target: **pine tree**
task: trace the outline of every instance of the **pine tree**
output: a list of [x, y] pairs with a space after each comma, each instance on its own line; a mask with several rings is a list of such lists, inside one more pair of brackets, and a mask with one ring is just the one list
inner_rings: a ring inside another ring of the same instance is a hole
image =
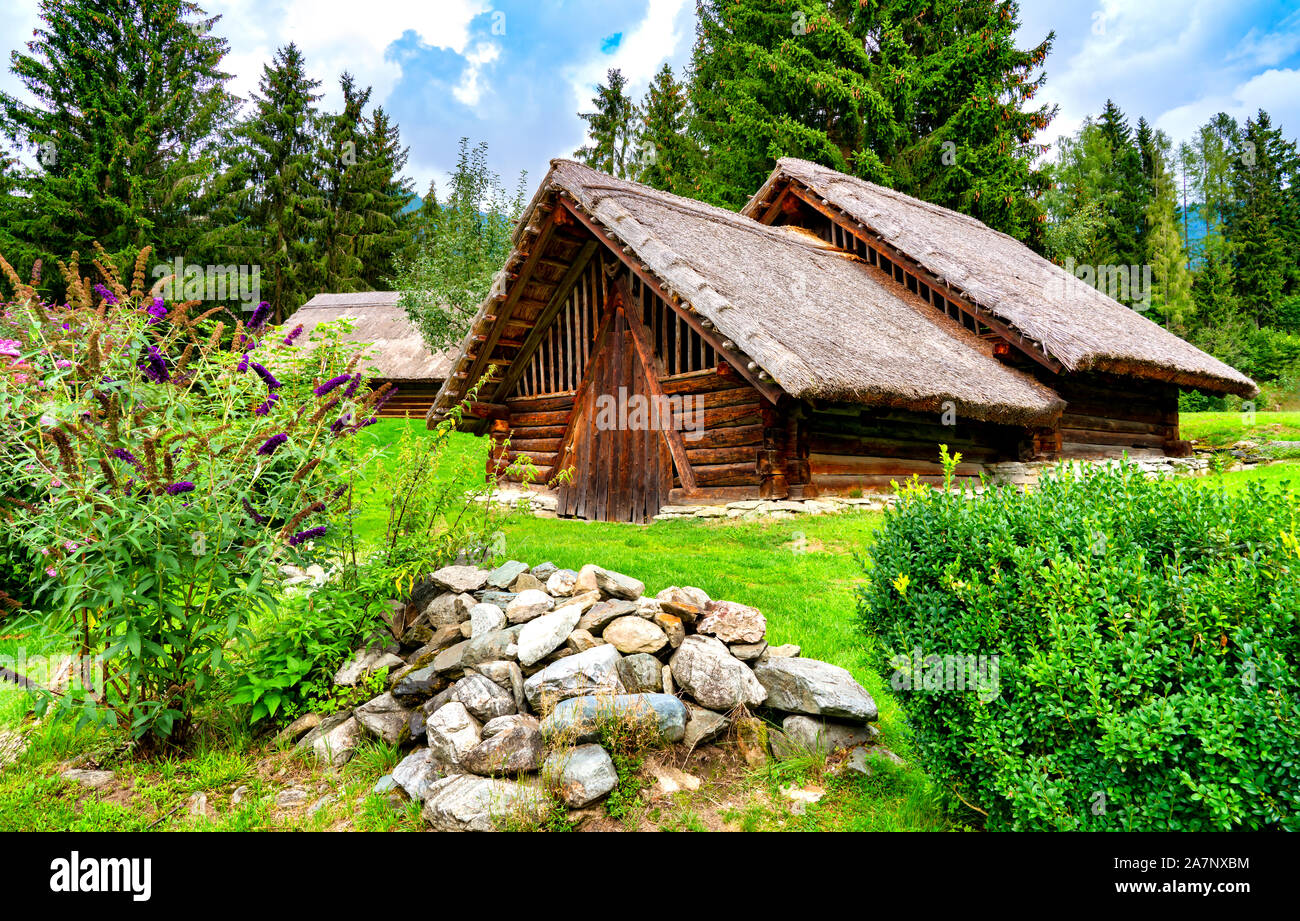
[[393, 285], [398, 269], [398, 257], [406, 246], [411, 232], [411, 214], [404, 212], [414, 196], [411, 180], [402, 174], [409, 158], [409, 150], [401, 144], [400, 130], [382, 107], [375, 107], [366, 130], [363, 149], [363, 172], [359, 175], [363, 184], [364, 204], [362, 227], [357, 243], [357, 252], [362, 264], [362, 275], [368, 290], [387, 290]]
[[361, 251], [373, 197], [367, 174], [370, 164], [365, 155], [364, 110], [371, 94], [371, 88], [360, 89], [351, 75], [345, 72], [340, 79], [344, 105], [340, 112], [327, 115], [322, 120], [317, 154], [321, 169], [320, 173], [324, 218], [319, 227], [315, 252], [321, 289], [330, 292], [346, 292], [366, 289], [365, 267]]
[[1148, 177], [1149, 200], [1144, 217], [1146, 261], [1152, 266], [1151, 306], [1165, 325], [1180, 331], [1185, 330], [1193, 309], [1192, 290], [1193, 279], [1187, 263], [1187, 257], [1179, 230], [1176, 211], [1176, 194], [1169, 155], [1171, 144], [1163, 132], [1151, 130], [1144, 119], [1140, 124], [1139, 138], [1143, 156], [1143, 171]]
[[314, 134], [318, 119], [319, 81], [309, 78], [301, 51], [293, 43], [278, 50], [272, 62], [264, 67], [249, 115], [234, 131], [235, 144], [228, 148], [226, 170], [218, 184], [220, 203], [207, 242], [224, 259], [261, 266], [262, 298], [270, 303], [276, 323], [283, 320], [311, 296], [316, 284], [312, 241], [323, 215], [315, 157]]
[[761, 0], [700, 0], [692, 84], [695, 130], [707, 154], [699, 188], [704, 198], [733, 208], [744, 203], [780, 156], [800, 156], [971, 214], [1001, 230], [1030, 241], [1038, 239], [1043, 208], [1038, 199], [1048, 181], [1032, 161], [1041, 150], [1031, 140], [1055, 113], [1050, 107], [1027, 108], [1043, 80], [1033, 75], [1047, 54], [1052, 36], [1027, 51], [1016, 48], [1017, 5], [995, 0], [941, 0], [920, 5], [913, 0], [794, 0], [776, 7]]
[[587, 165], [620, 178], [631, 178], [634, 169], [633, 156], [636, 130], [637, 108], [625, 91], [627, 80], [618, 68], [608, 70], [606, 84], [598, 85], [596, 95], [593, 99], [594, 112], [580, 113], [580, 118], [587, 122], [589, 143], [575, 151], [575, 157]]
[[220, 69], [229, 44], [209, 31], [220, 17], [209, 17], [190, 0], [41, 0], [41, 23], [26, 53], [14, 52], [11, 68], [36, 101], [31, 105], [8, 93], [0, 93], [0, 124], [8, 138], [34, 151], [37, 169], [19, 181], [31, 202], [14, 234], [47, 254], [66, 258], [74, 249], [85, 253], [96, 239], [111, 251], [134, 250], [151, 243], [162, 257], [187, 254], [197, 234], [202, 192], [216, 168], [213, 149], [233, 115], [237, 100], [226, 90], [227, 74]]
[[1142, 156], [1124, 114], [1112, 100], [1108, 100], [1098, 121], [1101, 137], [1110, 153], [1110, 168], [1101, 186], [1108, 203], [1108, 218], [1099, 240], [1103, 254], [1098, 264], [1139, 265], [1144, 263], [1141, 233], [1148, 200], [1147, 185], [1143, 172]]
[[687, 92], [685, 86], [677, 81], [670, 66], [666, 62], [650, 84], [641, 106], [642, 122], [636, 139], [637, 161], [640, 168], [637, 181], [677, 194], [690, 195], [694, 190], [694, 173], [698, 163], [698, 152], [689, 133]]
[[1288, 217], [1288, 202], [1284, 190], [1284, 179], [1294, 173], [1297, 158], [1295, 142], [1285, 140], [1266, 112], [1260, 110], [1254, 119], [1247, 119], [1242, 135], [1241, 147], [1232, 165], [1231, 182], [1234, 198], [1225, 217], [1225, 233], [1232, 246], [1236, 293], [1244, 311], [1259, 325], [1271, 324], [1289, 279], [1286, 257], [1288, 246], [1281, 227]]

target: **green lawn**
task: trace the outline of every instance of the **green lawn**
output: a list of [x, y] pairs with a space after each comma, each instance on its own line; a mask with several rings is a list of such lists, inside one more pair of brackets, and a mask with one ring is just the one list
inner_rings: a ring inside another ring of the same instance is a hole
[[1275, 440], [1300, 441], [1300, 412], [1258, 412], [1253, 414], [1253, 418], [1241, 412], [1199, 412], [1180, 414], [1180, 432], [1183, 438], [1202, 442], [1213, 447], [1227, 447], [1236, 442], [1246, 440], [1261, 443]]
[[[391, 769], [400, 754], [383, 746], [371, 746], [339, 775], [332, 775], [273, 750], [239, 724], [236, 714], [219, 714], [197, 749], [186, 758], [144, 763], [121, 757], [106, 734], [46, 725], [33, 733], [32, 750], [21, 765], [0, 772], [0, 828], [59, 829], [215, 829], [346, 828], [373, 830], [421, 828], [418, 812], [369, 793], [376, 779]], [[675, 520], [642, 526], [537, 518], [519, 513], [504, 520], [505, 556], [535, 564], [548, 560], [571, 569], [593, 562], [642, 579], [651, 593], [670, 585], [697, 585], [713, 596], [755, 605], [767, 615], [772, 643], [799, 643], [805, 655], [845, 666], [877, 698], [883, 743], [910, 761], [911, 744], [901, 709], [870, 664], [855, 619], [854, 589], [864, 576], [856, 556], [866, 549], [883, 517], [872, 512], [763, 521]], [[817, 765], [786, 764], [723, 794], [706, 786], [694, 799], [684, 794], [638, 813], [644, 826], [686, 830], [710, 826], [708, 815], [745, 830], [938, 830], [954, 827], [928, 778], [910, 764], [900, 770], [881, 770], [869, 778], [821, 776]], [[403, 433], [423, 437], [423, 420], [386, 420], [365, 430], [366, 443], [383, 449], [368, 467], [358, 493], [366, 498], [356, 521], [359, 538], [372, 545], [383, 534], [386, 500], [397, 468], [397, 445]], [[121, 783], [110, 796], [91, 795], [57, 778], [58, 766], [74, 756], [118, 770]], [[232, 794], [240, 787], [272, 795], [291, 784], [333, 801], [312, 816], [249, 802], [236, 806]], [[486, 440], [455, 434], [439, 474], [469, 484], [483, 475]], [[1198, 479], [1198, 487], [1240, 490], [1250, 481], [1300, 481], [1300, 464], [1288, 463]], [[30, 656], [63, 644], [30, 619], [0, 632], [0, 657], [24, 646]], [[792, 815], [777, 790], [780, 784], [818, 781], [827, 794], [802, 815]], [[18, 724], [26, 707], [26, 695], [0, 686], [0, 728]], [[1189, 419], [1198, 430], [1228, 432], [1229, 420], [1201, 419], [1236, 414], [1200, 414]], [[191, 797], [205, 795], [210, 812], [195, 816]], [[1300, 414], [1272, 414], [1297, 418], [1261, 424], [1300, 425]]]

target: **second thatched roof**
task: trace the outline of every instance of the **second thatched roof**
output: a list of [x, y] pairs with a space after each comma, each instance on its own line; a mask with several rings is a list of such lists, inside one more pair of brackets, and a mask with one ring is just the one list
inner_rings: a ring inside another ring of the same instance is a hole
[[1171, 382], [1182, 386], [1252, 396], [1259, 391], [1253, 381], [1233, 368], [1198, 349], [1037, 254], [1018, 241], [970, 217], [804, 160], [782, 157], [765, 184], [742, 212], [755, 215], [761, 202], [770, 201], [782, 182], [798, 182], [983, 308], [1020, 331], [1070, 371], [1097, 370]]
[[301, 323], [304, 329], [298, 342], [306, 344], [317, 324], [349, 318], [355, 322], [353, 330], [346, 338], [355, 342], [369, 343], [363, 365], [373, 369], [378, 380], [440, 382], [447, 378], [455, 350], [432, 353], [427, 349], [418, 330], [411, 324], [404, 309], [397, 305], [401, 292], [375, 291], [337, 294], [318, 294], [285, 321], [285, 330], [291, 330]]

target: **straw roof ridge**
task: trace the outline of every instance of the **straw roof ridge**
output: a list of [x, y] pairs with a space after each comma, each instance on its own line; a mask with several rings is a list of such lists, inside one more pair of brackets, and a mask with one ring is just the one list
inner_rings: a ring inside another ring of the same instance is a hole
[[782, 157], [764, 185], [741, 212], [753, 217], [761, 202], [768, 201], [778, 185], [793, 178], [969, 298], [1033, 340], [1070, 371], [1101, 370], [1169, 381], [1185, 386], [1252, 396], [1259, 391], [1252, 380], [1037, 254], [1017, 240], [971, 217], [805, 160]]
[[[462, 343], [462, 358], [485, 327], [497, 293], [505, 293], [506, 271], [520, 263], [524, 228], [535, 228], [540, 205], [561, 191], [634, 256], [664, 288], [713, 324], [718, 334], [734, 342], [744, 354], [730, 356], [733, 361], [753, 361], [786, 392], [798, 398], [892, 406], [939, 412], [950, 401], [964, 417], [1013, 424], [1045, 424], [1059, 415], [1064, 403], [1050, 388], [988, 355], [990, 347], [866, 265], [800, 228], [765, 226], [749, 217], [609, 176], [571, 161], [557, 160], [534, 196], [516, 234], [516, 246]], [[430, 416], [445, 413], [469, 384], [449, 377]]]
[[397, 305], [401, 292], [351, 292], [338, 294], [322, 293], [315, 296], [284, 321], [284, 329], [291, 330], [301, 324], [304, 330], [297, 340], [298, 347], [310, 347], [311, 334], [317, 325], [346, 318], [355, 320], [353, 329], [345, 338], [350, 341], [367, 344], [361, 367], [373, 369], [377, 378], [401, 381], [445, 381], [450, 372], [454, 349], [431, 353], [425, 345], [421, 334], [411, 323], [404, 309]]

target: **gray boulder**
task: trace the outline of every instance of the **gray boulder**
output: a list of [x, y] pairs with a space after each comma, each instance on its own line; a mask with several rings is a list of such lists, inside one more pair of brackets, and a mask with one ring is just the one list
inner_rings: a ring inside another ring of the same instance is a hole
[[707, 709], [726, 711], [741, 705], [758, 706], [764, 702], [766, 692], [749, 667], [732, 656], [722, 642], [712, 637], [690, 635], [669, 659], [674, 683]]
[[618, 780], [617, 773], [609, 756], [602, 747], [596, 744], [586, 744], [548, 756], [543, 766], [543, 774], [563, 803], [571, 808], [581, 808], [605, 796], [617, 786]]
[[483, 726], [481, 742], [462, 756], [462, 766], [473, 773], [481, 775], [516, 774], [536, 771], [542, 762], [543, 744], [538, 721], [531, 715], [514, 714], [494, 718]]
[[644, 594], [645, 584], [631, 577], [593, 565], [587, 565], [579, 572], [575, 587], [580, 591], [598, 590], [604, 597], [634, 600]]
[[510, 627], [478, 636], [468, 641], [462, 657], [461, 664], [463, 668], [472, 668], [484, 662], [504, 660], [514, 658], [516, 654], [516, 647], [521, 627]]
[[665, 694], [624, 694], [578, 697], [561, 701], [540, 726], [545, 739], [568, 743], [593, 741], [597, 738], [601, 727], [615, 721], [625, 731], [637, 734], [644, 733], [666, 742], [678, 742], [684, 737], [687, 714], [685, 705], [678, 698]]
[[454, 565], [445, 567], [434, 572], [430, 577], [434, 583], [451, 592], [459, 594], [476, 591], [483, 588], [487, 581], [489, 575], [488, 571], [473, 566], [463, 565]]
[[461, 703], [477, 719], [485, 723], [496, 718], [515, 713], [517, 709], [513, 693], [505, 689], [481, 673], [470, 672], [452, 687], [450, 699]]
[[432, 758], [430, 750], [422, 747], [408, 755], [392, 770], [392, 780], [405, 791], [411, 799], [423, 801], [427, 797], [428, 788], [444, 775], [437, 764]]
[[[359, 722], [350, 716], [342, 722], [323, 732], [313, 741], [311, 746], [317, 760], [327, 766], [338, 767], [350, 760], [357, 745], [363, 737], [363, 731]], [[326, 724], [322, 722], [322, 730]]]
[[704, 708], [687, 704], [688, 715], [683, 742], [688, 746], [692, 748], [719, 737], [727, 728], [729, 723], [725, 716]]
[[396, 745], [406, 740], [410, 724], [412, 711], [397, 700], [393, 693], [389, 692], [375, 698], [356, 708], [354, 714], [357, 721], [369, 734], [391, 745]]
[[519, 624], [526, 623], [552, 610], [555, 604], [554, 599], [543, 591], [530, 589], [518, 593], [506, 608], [506, 616], [511, 624]]
[[525, 624], [519, 634], [517, 658], [522, 666], [529, 666], [539, 661], [563, 645], [570, 632], [576, 627], [581, 616], [581, 610], [576, 606], [567, 606], [538, 617]]
[[405, 705], [410, 705], [429, 698], [438, 690], [443, 681], [438, 675], [433, 665], [429, 664], [421, 668], [408, 671], [394, 682], [390, 693]]
[[463, 667], [462, 660], [470, 641], [466, 640], [455, 644], [440, 651], [435, 657], [432, 664], [436, 675], [454, 677], [462, 671]]
[[633, 602], [621, 600], [610, 600], [597, 603], [584, 613], [578, 625], [582, 629], [586, 630], [595, 635], [600, 635], [608, 624], [614, 620], [624, 616], [637, 614], [637, 606]]
[[521, 575], [528, 571], [528, 564], [518, 561], [510, 560], [488, 573], [485, 583], [488, 587], [503, 590], [510, 588], [512, 583]]
[[534, 711], [540, 710], [543, 701], [553, 703], [569, 698], [598, 693], [621, 693], [625, 690], [618, 675], [617, 664], [621, 657], [615, 648], [607, 644], [570, 656], [549, 665], [524, 681], [524, 690], [529, 704]]
[[444, 593], [431, 600], [420, 615], [431, 627], [436, 628], [460, 623], [468, 619], [469, 613], [475, 603], [473, 596], [467, 593]]
[[524, 692], [524, 675], [516, 662], [507, 660], [498, 661], [486, 662], [473, 666], [473, 670], [483, 675], [503, 689], [510, 693], [515, 703], [515, 712], [525, 712], [527, 708], [527, 702]]
[[458, 767], [464, 754], [479, 744], [481, 740], [480, 725], [462, 703], [453, 701], [446, 704], [426, 719], [426, 736], [433, 759], [450, 767]]
[[[870, 724], [853, 724], [839, 723], [800, 714], [791, 714], [782, 721], [782, 733], [787, 741], [798, 751], [816, 752], [825, 754], [871, 743], [880, 733]], [[775, 744], [773, 753], [781, 757], [781, 753], [775, 751]]]
[[478, 637], [491, 632], [503, 629], [506, 625], [506, 614], [498, 607], [492, 604], [478, 603], [473, 606], [470, 611], [471, 637]]
[[869, 693], [855, 681], [847, 670], [829, 663], [803, 658], [771, 658], [755, 663], [754, 674], [767, 692], [766, 705], [777, 710], [867, 721], [876, 721], [878, 713], [876, 705]]
[[622, 658], [617, 664], [619, 677], [627, 693], [631, 694], [650, 693], [658, 693], [663, 691], [662, 680], [662, 664], [653, 656], [646, 654], [634, 654]]
[[546, 592], [554, 597], [562, 597], [572, 595], [577, 587], [578, 572], [567, 569], [560, 569], [553, 572], [546, 581]]
[[652, 622], [635, 615], [629, 615], [617, 619], [611, 622], [603, 629], [602, 638], [621, 652], [627, 654], [643, 653], [652, 654], [669, 645], [666, 633]]
[[546, 812], [545, 798], [536, 790], [511, 781], [466, 774], [456, 774], [436, 781], [429, 788], [421, 814], [434, 830], [488, 832], [506, 827], [511, 821], [536, 821]]

